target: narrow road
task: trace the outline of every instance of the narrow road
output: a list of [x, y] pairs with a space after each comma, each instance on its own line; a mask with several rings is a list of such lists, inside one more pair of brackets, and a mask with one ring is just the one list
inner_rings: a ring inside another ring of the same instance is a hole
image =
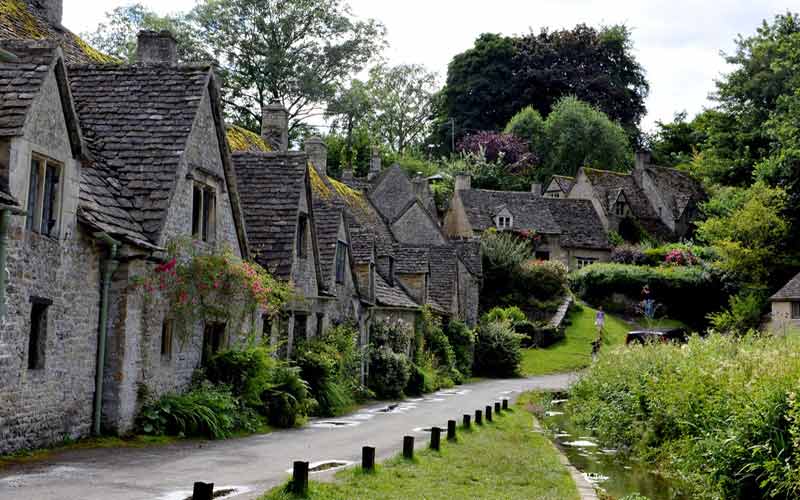
[[407, 400], [394, 407], [385, 403], [363, 408], [353, 414], [333, 419], [315, 419], [303, 428], [223, 441], [182, 443], [172, 445], [143, 448], [77, 450], [60, 453], [44, 461], [0, 469], [0, 500], [182, 500], [191, 494], [193, 481], [214, 482], [216, 490], [235, 487], [239, 493], [233, 497], [238, 500], [256, 498], [264, 491], [288, 478], [287, 471], [294, 460], [356, 462], [360, 460], [361, 446], [376, 446], [379, 460], [401, 452], [403, 435], [415, 435], [418, 448], [427, 445], [428, 434], [423, 428], [434, 426], [446, 427], [447, 419], [458, 419], [504, 397], [512, 400], [521, 392], [534, 389], [565, 390], [576, 375], [550, 375], [523, 379], [486, 381], [457, 387], [420, 398]]

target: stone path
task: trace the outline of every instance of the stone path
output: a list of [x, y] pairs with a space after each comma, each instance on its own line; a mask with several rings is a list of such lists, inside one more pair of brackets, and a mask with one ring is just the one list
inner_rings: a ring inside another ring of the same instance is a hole
[[417, 446], [425, 446], [428, 435], [423, 429], [435, 425], [446, 427], [447, 419], [457, 419], [504, 397], [512, 400], [521, 392], [534, 389], [565, 390], [575, 378], [574, 373], [518, 379], [486, 381], [457, 387], [420, 398], [394, 403], [377, 404], [341, 418], [313, 420], [303, 428], [223, 441], [203, 442], [186, 442], [160, 447], [111, 449], [75, 450], [61, 453], [41, 462], [0, 469], [0, 498], [4, 500], [117, 500], [181, 500], [190, 494], [193, 481], [214, 482], [216, 489], [235, 487], [241, 493], [235, 496], [236, 500], [257, 498], [262, 492], [284, 481], [294, 460], [357, 462], [363, 445], [376, 446], [378, 460], [400, 453], [403, 435], [417, 435]]

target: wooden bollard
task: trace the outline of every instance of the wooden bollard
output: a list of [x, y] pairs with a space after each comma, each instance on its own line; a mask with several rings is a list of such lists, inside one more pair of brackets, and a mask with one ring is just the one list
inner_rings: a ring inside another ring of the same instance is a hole
[[495, 402], [494, 405], [494, 412], [496, 415], [501, 413], [501, 403], [499, 402]]
[[375, 467], [375, 447], [365, 446], [362, 449], [362, 470], [369, 472], [374, 471]]
[[492, 422], [492, 407], [490, 406], [486, 406], [485, 409], [485, 417], [487, 422]]
[[194, 482], [193, 489], [192, 500], [212, 500], [213, 498], [214, 483]]
[[432, 427], [431, 431], [430, 448], [436, 451], [440, 451], [440, 439], [441, 429], [438, 427]]
[[507, 399], [503, 399], [502, 402], [502, 408], [504, 411], [509, 409], [509, 400]]
[[462, 424], [465, 429], [470, 429], [471, 425], [471, 415], [467, 414], [466, 414], [464, 415], [463, 416], [463, 422]]
[[456, 424], [457, 424], [455, 420], [448, 420], [447, 433], [447, 440], [450, 441], [455, 441], [456, 439]]
[[303, 461], [295, 461], [293, 464], [293, 474], [290, 488], [292, 493], [303, 496], [307, 495], [308, 491], [309, 462]]
[[406, 459], [413, 459], [414, 451], [414, 436], [404, 436], [403, 443], [403, 457]]
[[476, 410], [475, 413], [475, 421], [476, 425], [483, 425], [482, 418], [482, 411], [480, 410]]

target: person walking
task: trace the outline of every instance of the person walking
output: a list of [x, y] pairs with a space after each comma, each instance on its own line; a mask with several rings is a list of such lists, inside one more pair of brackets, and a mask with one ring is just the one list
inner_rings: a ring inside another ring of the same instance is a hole
[[592, 361], [596, 363], [602, 343], [605, 321], [605, 314], [601, 305], [596, 313], [595, 318], [595, 326], [597, 330], [597, 335], [596, 339], [592, 343]]

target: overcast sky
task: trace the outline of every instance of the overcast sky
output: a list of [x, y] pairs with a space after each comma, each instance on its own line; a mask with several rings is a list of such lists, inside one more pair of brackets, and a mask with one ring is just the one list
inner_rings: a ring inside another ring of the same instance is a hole
[[[714, 90], [713, 80], [727, 70], [719, 51], [732, 52], [737, 34], [752, 34], [763, 20], [790, 9], [800, 11], [800, 0], [777, 1], [773, 0], [518, 0], [349, 0], [355, 15], [379, 19], [387, 26], [390, 47], [384, 55], [392, 63], [419, 63], [438, 73], [443, 82], [449, 60], [456, 54], [470, 48], [478, 34], [489, 32], [511, 35], [537, 31], [542, 27], [569, 28], [581, 22], [594, 26], [623, 23], [632, 28], [636, 56], [645, 69], [651, 90], [647, 103], [648, 114], [643, 124], [648, 130], [657, 120], [670, 121], [675, 112], [685, 110], [693, 115], [709, 105], [708, 95]], [[64, 0], [64, 25], [77, 33], [94, 30], [109, 9], [136, 2], [129, 0]], [[196, 0], [138, 0], [161, 14], [190, 9]]]

